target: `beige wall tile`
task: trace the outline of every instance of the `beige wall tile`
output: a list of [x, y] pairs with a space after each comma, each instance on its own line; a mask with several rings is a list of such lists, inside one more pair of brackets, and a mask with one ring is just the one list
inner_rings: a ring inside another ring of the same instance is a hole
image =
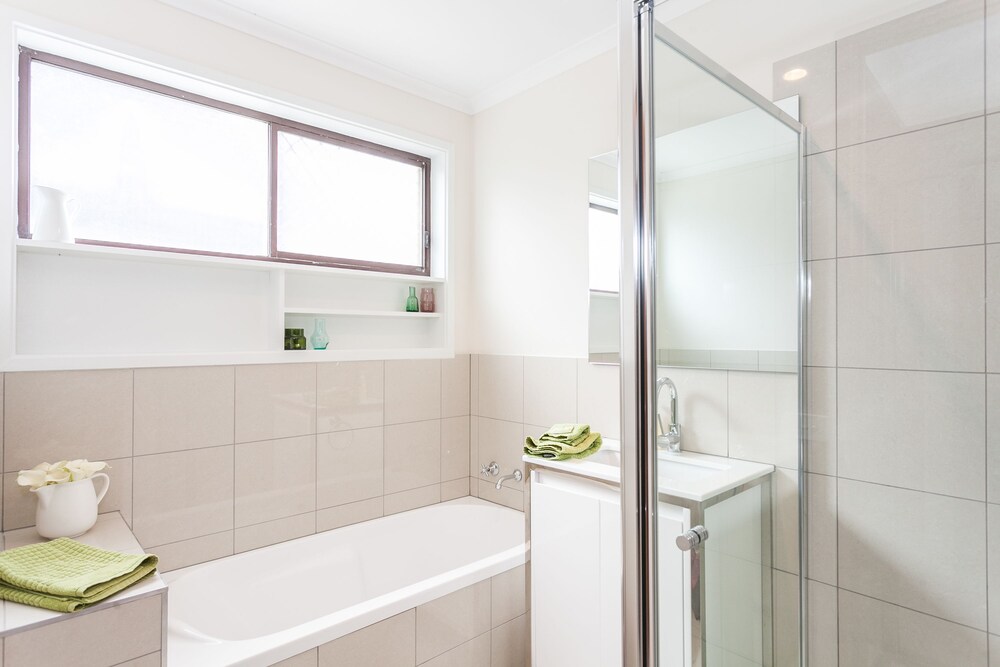
[[838, 591], [835, 587], [814, 581], [807, 581], [807, 602], [808, 618], [806, 630], [808, 634], [807, 646], [809, 667], [838, 667]]
[[[807, 140], [807, 153], [815, 153], [836, 148], [836, 48], [833, 42], [775, 63], [773, 67], [774, 90], [773, 99], [778, 100], [795, 95], [800, 95], [800, 120], [808, 126]], [[805, 69], [809, 75], [795, 81], [784, 81], [784, 73], [797, 68]]]
[[516, 483], [511, 480], [504, 483], [503, 487], [499, 491], [495, 487], [495, 482], [478, 479], [476, 488], [478, 489], [476, 496], [484, 500], [508, 507], [520, 511], [524, 511], [525, 507], [525, 494], [522, 489], [524, 483]]
[[808, 530], [807, 561], [807, 577], [832, 585], [837, 585], [837, 478], [814, 474], [806, 474], [807, 494], [807, 524]]
[[436, 419], [441, 418], [441, 361], [434, 359], [429, 360], [402, 360], [385, 362], [385, 424], [397, 424]]
[[383, 495], [383, 428], [372, 428], [317, 435], [317, 507], [322, 508], [354, 502]]
[[774, 666], [790, 667], [799, 664], [798, 656], [799, 648], [799, 614], [800, 606], [798, 577], [795, 575], [780, 571], [774, 571], [772, 580], [773, 636]]
[[153, 550], [159, 559], [158, 567], [161, 572], [165, 572], [232, 555], [234, 551], [234, 535], [232, 530], [158, 546]]
[[133, 506], [133, 531], [143, 546], [147, 548], [233, 529], [234, 475], [234, 446], [223, 446], [212, 448], [136, 457], [134, 461]]
[[479, 365], [480, 355], [473, 353], [470, 357], [470, 414], [474, 416], [479, 416]]
[[577, 361], [577, 418], [580, 422], [590, 424], [591, 428], [601, 433], [605, 437], [617, 440], [621, 440], [620, 377], [620, 367], [616, 365], [604, 365], [592, 364], [582, 359]]
[[235, 460], [235, 526], [241, 527], [316, 510], [316, 436], [305, 436], [294, 438], [240, 444], [236, 445]]
[[9, 667], [34, 667], [42, 665], [114, 665], [161, 650], [161, 615], [162, 603], [161, 596], [156, 595], [132, 602], [81, 615], [68, 622], [54, 623], [6, 637], [4, 641], [4, 666]]
[[384, 395], [384, 363], [380, 361], [360, 361], [352, 362], [323, 363], [317, 365], [317, 431], [321, 433], [375, 427], [383, 425]]
[[845, 256], [949, 247], [982, 243], [984, 236], [984, 119], [976, 118], [957, 123], [936, 127], [838, 150], [837, 165], [838, 198], [836, 227], [839, 256]]
[[829, 151], [809, 156], [806, 160], [807, 186], [807, 231], [806, 240], [807, 244], [805, 258], [809, 260], [831, 259], [837, 256], [837, 151]]
[[385, 456], [384, 485], [385, 493], [389, 494], [439, 483], [441, 479], [441, 420], [436, 420], [395, 425], [385, 427]]
[[458, 354], [452, 359], [441, 359], [442, 390], [441, 415], [444, 418], [470, 415], [470, 376], [470, 354]]
[[838, 452], [838, 470], [840, 475], [854, 479], [978, 500], [985, 500], [985, 473], [984, 466], [986, 425], [985, 378], [980, 374], [840, 369], [838, 375], [838, 431], [841, 437]]
[[525, 614], [502, 625], [492, 630], [491, 637], [491, 667], [528, 667], [530, 663], [530, 650], [529, 615]]
[[[840, 478], [838, 489], [838, 581], [842, 588], [979, 629], [986, 630], [986, 512], [984, 503], [848, 480]], [[961, 535], [962, 549], [956, 549], [950, 541], [941, 539], [941, 535]]]
[[840, 640], [840, 665], [986, 665], [987, 637], [985, 633], [841, 589], [839, 596]]
[[454, 480], [468, 476], [470, 467], [470, 417], [464, 416], [445, 419], [441, 420], [441, 468], [440, 477], [442, 481]]
[[988, 540], [987, 545], [988, 561], [987, 565], [988, 575], [987, 587], [988, 593], [988, 599], [989, 631], [995, 634], [1000, 634], [1000, 505], [988, 504], [987, 509], [987, 534]]
[[491, 663], [490, 649], [491, 651], [490, 633], [487, 632], [475, 638], [422, 664], [421, 667], [490, 667]]
[[202, 366], [204, 367], [138, 369], [134, 370], [134, 447], [136, 455], [150, 454], [234, 443], [235, 369], [229, 366]]
[[[994, 114], [986, 117], [986, 240], [988, 244], [1000, 241], [1000, 115]], [[1000, 42], [1000, 9], [997, 10], [997, 41]], [[997, 103], [1000, 104], [1000, 76], [998, 76], [998, 93]], [[1000, 44], [996, 52], [1000, 57]], [[992, 70], [1000, 72], [1000, 68], [991, 68]], [[1000, 0], [994, 3], [1000, 8]]]
[[318, 648], [314, 648], [274, 664], [272, 667], [318, 667]]
[[121, 663], [120, 663], [114, 667], [161, 667], [163, 658], [162, 657], [162, 652], [158, 651], [138, 658]]
[[54, 462], [64, 459], [86, 458], [92, 460], [118, 459], [132, 455], [132, 370], [96, 370], [54, 372], [7, 373], [4, 378], [4, 470], [9, 473], [32, 467], [43, 461]]
[[993, 635], [989, 635], [989, 667], [1000, 667], [1000, 636]]
[[797, 471], [780, 467], [775, 469], [772, 478], [772, 519], [773, 567], [797, 575], [799, 571], [798, 546], [799, 529], [798, 522], [798, 486]]
[[837, 365], [837, 263], [834, 259], [806, 262], [808, 293], [808, 303], [805, 309], [805, 324], [807, 335], [807, 344], [803, 355], [805, 364], [809, 366], [824, 366], [831, 367]]
[[410, 610], [347, 635], [319, 647], [319, 667], [342, 667], [348, 665], [352, 667], [413, 667], [416, 663], [414, 650], [415, 640], [415, 610]]
[[812, 472], [833, 475], [837, 474], [837, 369], [810, 367], [805, 369], [804, 424], [806, 432], [805, 454], [803, 463], [806, 469]]
[[990, 374], [986, 376], [987, 398], [987, 498], [989, 502], [1000, 503], [1000, 376]]
[[783, 373], [729, 372], [729, 455], [734, 458], [771, 463], [782, 467], [794, 469], [798, 467], [798, 380], [795, 374]]
[[422, 663], [478, 636], [490, 629], [490, 580], [485, 580], [439, 598], [416, 608], [416, 655], [418, 664]]
[[383, 497], [379, 497], [319, 510], [316, 514], [316, 528], [317, 532], [335, 529], [344, 526], [380, 517], [383, 515]]
[[526, 566], [522, 565], [491, 577], [491, 602], [492, 606], [491, 619], [491, 626], [497, 627], [527, 612], [527, 600], [529, 596], [526, 586]]
[[[669, 377], [676, 385], [678, 397], [678, 419], [682, 428], [681, 450], [723, 456], [728, 456], [729, 444], [728, 423], [729, 417], [728, 372], [720, 370], [707, 370], [660, 367], [657, 372], [658, 377]], [[665, 428], [669, 422], [669, 392], [665, 386], [660, 395], [659, 412]]]
[[463, 477], [463, 478], [442, 482], [440, 486], [440, 492], [441, 502], [463, 497], [470, 495], [469, 477]]
[[[489, 464], [494, 461], [498, 463], [502, 475], [510, 474], [514, 469], [523, 469], [521, 458], [523, 454], [523, 445], [526, 432], [540, 435], [539, 427], [525, 427], [518, 423], [502, 421], [486, 418], [478, 418], [478, 440], [479, 462], [480, 466]], [[474, 472], [479, 475], [479, 466]]]
[[577, 360], [542, 357], [525, 357], [523, 361], [524, 391], [524, 410], [523, 419], [525, 423], [538, 424], [575, 423], [577, 419]]
[[238, 553], [310, 535], [316, 532], [316, 515], [314, 511], [306, 513], [235, 529], [235, 551]]
[[524, 357], [487, 355], [478, 355], [478, 393], [479, 415], [485, 417], [513, 422], [523, 422], [524, 376]]
[[317, 371], [315, 363], [236, 366], [236, 419], [235, 428], [236, 442], [250, 442], [306, 435], [316, 433], [316, 393]]
[[844, 146], [972, 116], [983, 112], [984, 46], [983, 1], [979, 0], [950, 0], [842, 39], [837, 44], [837, 128], [839, 145]]
[[1000, 244], [991, 244], [986, 246], [986, 344], [986, 368], [987, 372], [1000, 372]]
[[979, 246], [850, 258], [838, 260], [837, 320], [838, 361], [841, 366], [868, 368], [983, 372], [985, 316], [983, 247]]
[[388, 494], [383, 497], [383, 507], [384, 515], [389, 515], [415, 509], [440, 502], [440, 484], [434, 484], [429, 486], [412, 489], [392, 494]]
[[[986, 63], [992, 63], [1000, 62], [1000, 0], [986, 0]], [[987, 76], [986, 89], [987, 96], [986, 103], [987, 113], [1000, 111], [1000, 69], [989, 65], [986, 72]], [[1000, 660], [999, 653], [996, 660]]]

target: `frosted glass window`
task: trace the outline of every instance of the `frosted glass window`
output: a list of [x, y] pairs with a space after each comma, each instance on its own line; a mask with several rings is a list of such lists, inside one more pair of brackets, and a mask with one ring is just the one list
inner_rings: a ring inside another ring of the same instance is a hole
[[75, 236], [80, 239], [135, 245], [257, 256], [269, 254], [269, 124], [264, 121], [33, 60], [31, 66], [30, 183], [60, 189], [76, 199]]
[[619, 293], [620, 255], [620, 232], [617, 213], [592, 205], [589, 209], [589, 262], [590, 290]]
[[417, 161], [395, 158], [379, 153], [356, 149], [315, 136], [306, 136], [297, 132], [277, 131], [277, 252], [282, 256], [326, 257], [404, 267], [424, 267], [424, 209], [425, 167]]

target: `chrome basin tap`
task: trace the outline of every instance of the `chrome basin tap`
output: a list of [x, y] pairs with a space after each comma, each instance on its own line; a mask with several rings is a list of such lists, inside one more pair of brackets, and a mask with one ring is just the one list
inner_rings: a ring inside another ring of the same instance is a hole
[[[671, 452], [680, 452], [681, 426], [677, 421], [678, 396], [675, 384], [667, 377], [661, 377], [656, 381], [655, 398], [655, 407], [658, 430], [657, 441], [657, 446], [666, 449]], [[660, 417], [659, 408], [661, 391], [664, 386], [668, 387], [670, 395], [670, 420], [665, 430]]]

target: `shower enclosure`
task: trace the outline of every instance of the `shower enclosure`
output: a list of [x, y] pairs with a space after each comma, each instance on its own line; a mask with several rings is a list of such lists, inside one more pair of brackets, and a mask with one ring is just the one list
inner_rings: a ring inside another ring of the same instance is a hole
[[[619, 158], [622, 253], [621, 286], [623, 595], [624, 665], [678, 664], [703, 665], [802, 665], [803, 644], [799, 620], [802, 561], [801, 489], [803, 305], [806, 293], [802, 269], [802, 132], [795, 99], [773, 104], [696, 51], [657, 20], [657, 13], [666, 3], [620, 0], [621, 147]], [[732, 488], [707, 503], [684, 506], [691, 529], [686, 539], [664, 541], [657, 533], [673, 458], [663, 447], [676, 422], [680, 422], [681, 450], [765, 464], [771, 472]], [[681, 611], [676, 598], [661, 595], [663, 578], [673, 575], [681, 558], [691, 590]], [[678, 411], [657, 404], [657, 384], [666, 385], [666, 377], [676, 386]], [[688, 642], [681, 653], [669, 643], [678, 640], [667, 628], [682, 622]]]

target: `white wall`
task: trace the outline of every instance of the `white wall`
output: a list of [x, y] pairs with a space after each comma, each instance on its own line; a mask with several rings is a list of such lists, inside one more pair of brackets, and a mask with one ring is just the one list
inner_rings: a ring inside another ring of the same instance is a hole
[[588, 158], [617, 147], [617, 54], [612, 50], [476, 115], [473, 123], [475, 219], [473, 267], [474, 293], [472, 302], [474, 351], [482, 353], [585, 358], [587, 354], [588, 272]]
[[[151, 0], [5, 0], [0, 6], [0, 27], [7, 36], [0, 51], [0, 126], [14, 128], [16, 65], [12, 24], [18, 22], [118, 50], [211, 79], [216, 79], [276, 98], [289, 100], [324, 111], [332, 110], [349, 119], [397, 129], [399, 133], [429, 137], [453, 145], [455, 156], [451, 222], [453, 250], [450, 274], [456, 289], [456, 352], [470, 350], [468, 303], [470, 299], [472, 118], [465, 114]], [[0, 134], [0, 152], [14, 157], [13, 132]], [[0, 209], [14, 214], [13, 189], [0, 191]], [[15, 182], [12, 162], [0, 163], [0, 180]], [[0, 275], [11, 276], [10, 253], [0, 251]], [[13, 240], [13, 222], [9, 223], [7, 236], [0, 236], [4, 251]]]

